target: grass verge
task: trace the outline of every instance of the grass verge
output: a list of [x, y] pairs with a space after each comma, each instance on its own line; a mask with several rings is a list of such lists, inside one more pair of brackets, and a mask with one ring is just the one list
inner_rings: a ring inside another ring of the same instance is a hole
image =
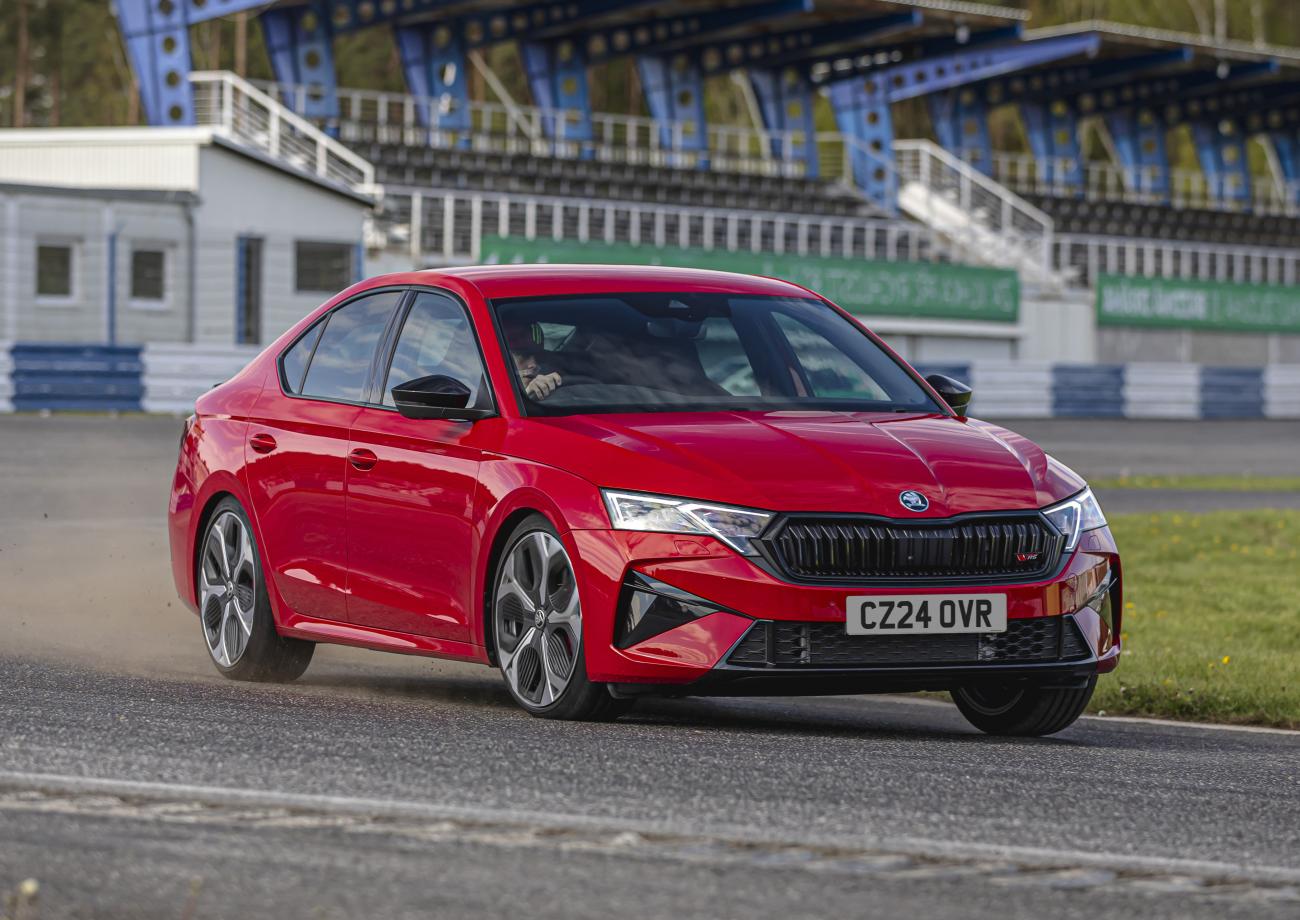
[[1090, 484], [1097, 489], [1169, 489], [1201, 491], [1227, 491], [1240, 492], [1263, 491], [1300, 491], [1300, 477], [1286, 477], [1235, 475], [1137, 475], [1090, 479]]
[[1090, 709], [1094, 712], [1300, 728], [1300, 510], [1251, 510], [1197, 514], [1173, 513], [1112, 516], [1111, 526], [1123, 555], [1126, 597], [1122, 631], [1125, 649], [1118, 670], [1101, 678]]

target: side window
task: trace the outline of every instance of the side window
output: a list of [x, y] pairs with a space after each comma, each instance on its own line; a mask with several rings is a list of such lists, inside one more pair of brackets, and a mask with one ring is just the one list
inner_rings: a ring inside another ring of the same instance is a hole
[[708, 378], [732, 395], [760, 395], [760, 389], [755, 379], [754, 369], [731, 320], [723, 317], [710, 317], [704, 321], [701, 335], [697, 342], [699, 359]]
[[293, 394], [301, 394], [303, 379], [308, 365], [327, 318], [323, 318], [315, 323], [282, 357], [283, 378], [286, 389]]
[[788, 342], [804, 372], [814, 397], [853, 397], [886, 401], [889, 397], [885, 389], [851, 358], [822, 335], [791, 315], [774, 311], [773, 318]]
[[387, 291], [363, 297], [333, 311], [329, 314], [306, 373], [301, 390], [303, 396], [359, 402], [363, 397], [374, 354], [392, 311], [403, 295], [402, 291]]
[[387, 377], [382, 400], [384, 405], [393, 406], [392, 389], [396, 386], [431, 375], [445, 375], [462, 383], [471, 390], [469, 405], [477, 405], [481, 389], [486, 383], [476, 339], [468, 317], [460, 304], [448, 296], [420, 291], [412, 305], [401, 330]]

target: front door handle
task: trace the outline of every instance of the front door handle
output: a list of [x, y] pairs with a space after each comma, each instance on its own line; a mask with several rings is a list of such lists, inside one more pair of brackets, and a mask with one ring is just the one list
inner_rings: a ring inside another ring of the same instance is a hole
[[372, 451], [362, 448], [355, 448], [349, 452], [349, 460], [354, 468], [363, 471], [367, 471], [373, 468], [377, 462], [377, 457]]
[[253, 434], [249, 442], [254, 451], [263, 454], [269, 453], [275, 449], [277, 445], [276, 441], [271, 435], [264, 433]]

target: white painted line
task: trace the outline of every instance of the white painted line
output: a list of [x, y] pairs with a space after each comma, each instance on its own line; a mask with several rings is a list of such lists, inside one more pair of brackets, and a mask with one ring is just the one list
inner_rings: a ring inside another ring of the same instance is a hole
[[[1277, 886], [1300, 886], [1300, 868], [1235, 864], [1213, 861], [1133, 855], [1119, 853], [958, 842], [925, 838], [819, 837], [776, 840], [767, 829], [729, 825], [702, 828], [639, 820], [627, 820], [501, 809], [195, 785], [0, 771], [0, 790], [65, 795], [116, 796], [174, 803], [202, 803], [217, 807], [288, 809], [356, 818], [382, 818], [432, 822], [455, 821], [467, 825], [467, 833], [491, 828], [602, 833], [621, 838], [631, 833], [668, 846], [762, 847], [769, 849], [825, 847], [847, 850], [858, 856], [902, 855], [925, 861], [944, 861], [986, 865], [994, 861], [1011, 862], [1021, 869], [1101, 870], [1116, 871], [1130, 877], [1194, 877], [1217, 882], [1251, 882]], [[26, 807], [27, 802], [5, 803], [0, 793], [0, 809]], [[125, 816], [149, 819], [147, 813]], [[103, 816], [124, 817], [111, 811]], [[86, 814], [97, 813], [87, 805]], [[238, 813], [228, 817], [237, 822]]]

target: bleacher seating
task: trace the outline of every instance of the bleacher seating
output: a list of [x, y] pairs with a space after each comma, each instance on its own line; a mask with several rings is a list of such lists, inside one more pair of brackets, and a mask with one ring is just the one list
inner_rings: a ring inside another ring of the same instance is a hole
[[390, 185], [439, 189], [540, 194], [623, 201], [771, 211], [824, 216], [878, 216], [874, 208], [853, 190], [836, 183], [818, 179], [753, 175], [712, 169], [658, 167], [650, 165], [462, 149], [419, 147], [396, 144], [354, 143], [355, 151], [376, 165], [378, 182]]
[[1136, 240], [1170, 240], [1219, 244], [1279, 247], [1294, 247], [1300, 239], [1300, 218], [1179, 208], [1169, 206], [1026, 194], [1027, 200], [1053, 217], [1056, 233], [1098, 235], [1130, 238]]

